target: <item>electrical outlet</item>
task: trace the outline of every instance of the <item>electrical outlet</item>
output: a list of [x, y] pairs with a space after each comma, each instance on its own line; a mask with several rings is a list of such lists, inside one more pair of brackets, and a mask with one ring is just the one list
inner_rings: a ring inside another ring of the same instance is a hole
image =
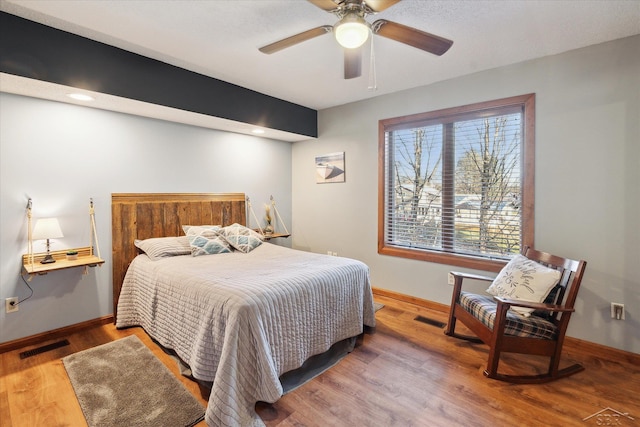
[[455, 282], [455, 280], [453, 274], [449, 273], [448, 274], [448, 284], [453, 286]]
[[618, 320], [625, 320], [625, 315], [624, 304], [618, 303], [613, 303], [612, 301], [611, 306], [611, 318]]
[[332, 256], [338, 256], [338, 253], [336, 252], [332, 252]]
[[327, 251], [327, 255], [331, 256], [333, 254], [332, 251], [328, 250], [330, 251]]
[[10, 298], [6, 298], [5, 303], [6, 313], [18, 312], [19, 308], [18, 303], [18, 298], [16, 297], [12, 297]]

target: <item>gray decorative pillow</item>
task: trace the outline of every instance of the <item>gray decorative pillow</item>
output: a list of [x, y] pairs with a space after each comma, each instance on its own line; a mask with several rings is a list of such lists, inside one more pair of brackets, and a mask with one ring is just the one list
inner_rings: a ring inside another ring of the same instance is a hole
[[[516, 299], [532, 302], [543, 302], [552, 289], [559, 281], [561, 275], [559, 271], [545, 266], [529, 259], [522, 255], [516, 255], [500, 272], [487, 290], [489, 294], [505, 298]], [[519, 307], [510, 307], [516, 312], [528, 318], [534, 309]]]
[[191, 248], [188, 240], [186, 236], [182, 236], [178, 237], [171, 237], [151, 238], [143, 240], [135, 240], [134, 242], [135, 246], [144, 252], [154, 261], [163, 258], [191, 254]]
[[263, 236], [255, 231], [236, 223], [221, 229], [220, 233], [233, 248], [244, 253], [248, 253], [263, 243]]

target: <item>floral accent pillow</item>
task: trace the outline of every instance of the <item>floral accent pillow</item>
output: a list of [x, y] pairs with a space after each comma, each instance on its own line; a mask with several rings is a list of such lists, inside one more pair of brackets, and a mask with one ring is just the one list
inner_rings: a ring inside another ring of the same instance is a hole
[[255, 231], [236, 223], [221, 229], [220, 233], [233, 248], [244, 253], [248, 253], [262, 244], [263, 240], [263, 236]]
[[[529, 259], [522, 255], [516, 255], [500, 272], [487, 290], [489, 294], [505, 298], [515, 299], [532, 302], [543, 302], [552, 289], [559, 281], [561, 275], [559, 271], [545, 266]], [[526, 317], [530, 316], [533, 309], [511, 306], [512, 310]]]

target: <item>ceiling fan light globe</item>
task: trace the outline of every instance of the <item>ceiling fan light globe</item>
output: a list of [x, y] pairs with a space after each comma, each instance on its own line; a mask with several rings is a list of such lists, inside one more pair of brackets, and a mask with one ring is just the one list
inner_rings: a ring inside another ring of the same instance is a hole
[[370, 25], [361, 17], [354, 14], [348, 14], [334, 26], [334, 34], [336, 39], [340, 45], [346, 48], [356, 48], [362, 46], [368, 39], [370, 31]]

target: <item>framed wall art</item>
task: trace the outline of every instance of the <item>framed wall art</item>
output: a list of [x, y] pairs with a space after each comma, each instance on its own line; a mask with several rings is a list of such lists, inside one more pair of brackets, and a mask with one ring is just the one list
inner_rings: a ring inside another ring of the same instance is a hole
[[318, 156], [315, 158], [316, 176], [316, 183], [338, 183], [345, 182], [345, 152], [336, 152]]

